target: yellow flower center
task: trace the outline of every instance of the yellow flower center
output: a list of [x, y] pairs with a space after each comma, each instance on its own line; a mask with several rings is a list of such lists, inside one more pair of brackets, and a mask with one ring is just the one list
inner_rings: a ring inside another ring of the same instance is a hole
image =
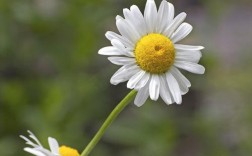
[[136, 45], [135, 51], [135, 55], [136, 61], [140, 68], [150, 73], [156, 74], [160, 74], [165, 72], [173, 65], [175, 57], [175, 49], [173, 44], [171, 40], [165, 36], [160, 34], [148, 34], [140, 39]]
[[61, 146], [59, 149], [60, 156], [79, 156], [80, 155], [77, 150], [66, 146]]

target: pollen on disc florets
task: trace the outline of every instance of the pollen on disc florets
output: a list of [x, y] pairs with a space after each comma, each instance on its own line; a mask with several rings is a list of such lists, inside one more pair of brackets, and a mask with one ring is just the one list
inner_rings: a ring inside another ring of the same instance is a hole
[[165, 73], [169, 68], [173, 65], [175, 57], [175, 49], [173, 44], [171, 40], [165, 36], [160, 34], [156, 34], [152, 33], [145, 36], [140, 39], [136, 45], [135, 50], [135, 55], [136, 61], [140, 68], [150, 73], [157, 74]]
[[80, 155], [77, 150], [66, 146], [61, 146], [59, 149], [60, 156], [79, 156]]

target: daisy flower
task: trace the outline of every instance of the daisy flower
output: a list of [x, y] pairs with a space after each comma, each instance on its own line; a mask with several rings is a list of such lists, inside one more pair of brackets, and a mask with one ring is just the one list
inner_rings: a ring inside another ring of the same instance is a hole
[[33, 147], [28, 147], [24, 148], [25, 151], [32, 154], [36, 156], [79, 156], [79, 155], [78, 151], [72, 148], [65, 146], [64, 146], [59, 147], [59, 145], [56, 139], [49, 137], [48, 140], [49, 145], [50, 149], [50, 150], [47, 149], [42, 146], [42, 145], [35, 135], [30, 131], [28, 131], [30, 139], [26, 137], [21, 135], [20, 137], [25, 140], [28, 145], [32, 146]]
[[133, 5], [128, 9], [123, 9], [124, 18], [120, 16], [116, 16], [116, 25], [120, 33], [119, 34], [109, 31], [104, 35], [111, 41], [112, 46], [105, 47], [99, 50], [98, 54], [112, 56], [107, 59], [114, 64], [122, 66], [111, 78], [110, 82], [115, 85], [127, 81], [127, 88], [138, 90], [134, 103], [138, 106], [142, 106], [150, 95], [151, 99], [156, 101], [160, 96], [166, 104], [170, 104], [174, 103], [181, 104], [183, 100], [181, 96], [187, 93], [191, 83], [178, 69], [182, 69], [197, 74], [202, 74], [206, 71], [204, 67], [198, 63], [202, 55], [200, 50], [205, 48], [201, 46], [197, 46], [178, 44], [178, 42], [185, 38], [192, 30], [192, 26], [184, 21], [186, 17], [186, 13], [183, 12], [174, 17], [174, 6], [165, 0], [161, 2], [159, 9], [157, 8], [154, 0], [147, 0], [145, 10], [143, 15], [137, 6]]

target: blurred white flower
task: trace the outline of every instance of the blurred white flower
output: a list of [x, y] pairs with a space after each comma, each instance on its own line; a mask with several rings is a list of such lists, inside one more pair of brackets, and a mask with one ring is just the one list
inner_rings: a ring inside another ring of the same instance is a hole
[[106, 36], [111, 42], [112, 46], [105, 47], [99, 50], [98, 54], [112, 56], [112, 57], [107, 58], [114, 64], [122, 66], [111, 78], [110, 82], [115, 85], [127, 81], [127, 88], [138, 90], [138, 92], [134, 102], [137, 106], [143, 105], [149, 96], [153, 100], [157, 100], [161, 96], [165, 103], [170, 104], [174, 103], [181, 104], [183, 100], [181, 96], [187, 93], [191, 85], [188, 79], [182, 75], [178, 68], [197, 74], [202, 74], [206, 71], [204, 67], [198, 63], [202, 55], [200, 50], [205, 48], [201, 46], [197, 46], [176, 44], [183, 39], [192, 31], [192, 27], [190, 24], [183, 22], [186, 17], [186, 13], [182, 12], [174, 18], [174, 6], [170, 3], [164, 0], [162, 1], [158, 11], [154, 0], [147, 0], [144, 15], [140, 11], [138, 7], [134, 5], [129, 8], [131, 9], [123, 9], [124, 18], [120, 16], [116, 16], [116, 25], [121, 35], [115, 33], [110, 31], [106, 32]]
[[25, 147], [24, 149], [25, 151], [30, 153], [36, 156], [79, 156], [79, 155], [78, 151], [69, 147], [63, 146], [59, 147], [59, 145], [56, 139], [49, 137], [48, 140], [49, 145], [50, 149], [50, 150], [47, 149], [42, 146], [42, 145], [35, 135], [30, 131], [28, 131], [30, 139], [24, 136], [20, 135], [20, 137], [26, 141], [26, 144], [32, 146], [30, 147]]

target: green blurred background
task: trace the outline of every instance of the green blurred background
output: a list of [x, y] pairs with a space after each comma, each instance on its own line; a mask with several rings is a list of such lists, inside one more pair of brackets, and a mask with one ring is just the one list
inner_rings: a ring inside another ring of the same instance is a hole
[[[53, 136], [62, 144], [77, 148], [81, 152], [95, 133], [107, 116], [120, 100], [129, 92], [124, 83], [113, 87], [108, 81], [118, 67], [112, 64], [103, 56], [98, 56], [97, 51], [104, 46], [111, 45], [104, 35], [107, 30], [117, 31], [114, 18], [118, 14], [122, 15], [122, 8], [128, 8], [135, 3], [143, 10], [146, 0], [0, 0], [0, 156], [29, 156], [22, 150], [25, 146], [24, 141], [19, 138], [20, 134], [27, 135], [26, 130], [32, 130], [47, 148], [47, 136]], [[162, 101], [154, 102], [149, 100], [145, 105], [139, 108], [132, 104], [127, 107], [108, 130], [102, 140], [90, 155], [93, 156], [247, 156], [252, 154], [252, 107], [251, 103], [252, 83], [252, 57], [251, 53], [252, 23], [252, 0], [233, 1], [207, 0], [173, 0], [177, 13], [184, 11], [188, 14], [187, 21], [194, 26], [194, 31], [183, 43], [206, 46], [201, 63], [206, 67], [206, 75], [184, 74], [193, 82], [189, 93], [184, 96], [182, 105], [174, 105], [168, 106]], [[156, 0], [159, 6], [161, 0]]]

